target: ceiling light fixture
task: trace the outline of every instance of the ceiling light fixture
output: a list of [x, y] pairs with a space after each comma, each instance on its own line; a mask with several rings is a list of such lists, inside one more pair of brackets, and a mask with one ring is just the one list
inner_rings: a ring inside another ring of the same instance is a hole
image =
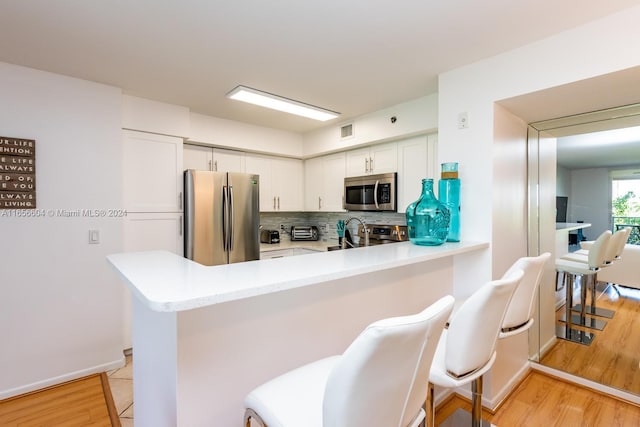
[[321, 121], [327, 121], [338, 117], [339, 113], [275, 95], [247, 87], [243, 86], [238, 86], [227, 94], [227, 98], [234, 99], [272, 109]]

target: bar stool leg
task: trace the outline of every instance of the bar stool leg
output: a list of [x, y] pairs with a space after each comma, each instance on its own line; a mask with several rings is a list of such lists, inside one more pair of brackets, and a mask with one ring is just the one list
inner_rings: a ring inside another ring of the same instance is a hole
[[480, 427], [482, 424], [482, 401], [483, 383], [482, 376], [480, 376], [471, 383], [472, 394], [472, 427]]
[[429, 382], [428, 385], [427, 396], [425, 408], [426, 416], [425, 418], [427, 427], [435, 427], [435, 402], [434, 385]]
[[[590, 345], [594, 337], [594, 334], [584, 331], [573, 329], [574, 320], [580, 325], [580, 317], [574, 319], [571, 312], [572, 312], [573, 295], [573, 289], [576, 275], [568, 273], [564, 273], [567, 275], [566, 288], [565, 317], [565, 326], [556, 326], [556, 336], [559, 338], [586, 345]], [[584, 280], [584, 276], [582, 276], [581, 285], [581, 294], [586, 297], [586, 290]], [[584, 319], [584, 313], [581, 313], [582, 319]]]

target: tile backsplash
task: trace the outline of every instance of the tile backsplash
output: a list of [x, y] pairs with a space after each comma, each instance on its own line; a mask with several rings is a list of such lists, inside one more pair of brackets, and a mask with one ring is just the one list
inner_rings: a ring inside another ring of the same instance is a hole
[[[402, 225], [406, 225], [406, 217], [404, 213], [353, 212], [264, 212], [260, 214], [260, 223], [262, 228], [279, 230], [280, 224], [284, 225], [285, 231], [285, 236], [289, 233], [291, 226], [304, 225], [314, 225], [318, 227], [320, 239], [326, 241], [333, 240], [337, 240], [336, 224], [340, 220], [346, 220], [351, 217], [357, 217], [369, 224], [381, 224]], [[348, 225], [352, 235], [357, 237], [357, 221], [353, 221]]]

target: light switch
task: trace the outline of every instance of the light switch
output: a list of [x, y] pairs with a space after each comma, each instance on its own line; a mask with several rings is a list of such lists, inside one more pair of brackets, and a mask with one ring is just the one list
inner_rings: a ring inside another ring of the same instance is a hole
[[90, 229], [89, 232], [89, 244], [99, 244], [100, 242], [100, 231], [96, 229]]
[[458, 128], [461, 129], [465, 129], [469, 127], [468, 118], [468, 113], [466, 112], [460, 112], [458, 116]]

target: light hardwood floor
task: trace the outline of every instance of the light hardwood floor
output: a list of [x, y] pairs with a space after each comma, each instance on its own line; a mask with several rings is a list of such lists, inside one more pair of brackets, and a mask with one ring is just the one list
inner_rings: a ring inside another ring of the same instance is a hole
[[[599, 318], [608, 322], [602, 331], [590, 330], [596, 335], [590, 346], [584, 345], [563, 340], [559, 340], [541, 359], [541, 364], [587, 379], [636, 394], [640, 394], [640, 327], [640, 290], [617, 286], [604, 288], [606, 284], [599, 284], [600, 291], [597, 300], [597, 306], [604, 308], [615, 310], [614, 318], [610, 319]], [[558, 316], [564, 313], [564, 306], [558, 311]]]
[[[483, 410], [483, 418], [498, 426], [530, 426], [587, 427], [640, 426], [640, 407], [619, 400], [591, 390], [532, 370], [498, 409], [494, 414]], [[456, 395], [437, 408], [436, 415], [436, 424], [439, 425], [459, 407], [470, 411], [470, 403]]]
[[109, 426], [119, 427], [120, 423], [113, 402], [106, 374], [102, 373], [90, 376], [51, 387], [0, 401], [0, 426], [6, 427], [13, 426]]

